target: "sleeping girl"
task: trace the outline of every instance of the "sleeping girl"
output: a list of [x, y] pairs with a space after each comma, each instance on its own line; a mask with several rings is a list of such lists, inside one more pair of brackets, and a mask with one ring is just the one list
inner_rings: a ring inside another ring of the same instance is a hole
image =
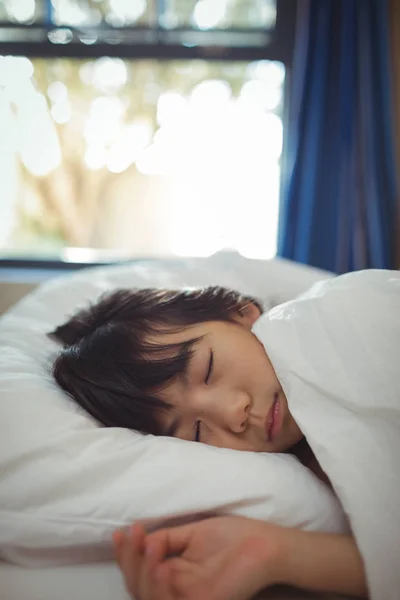
[[[186, 440], [240, 451], [292, 453], [321, 479], [330, 486], [330, 473], [325, 473], [311, 449], [302, 427], [289, 408], [287, 396], [263, 343], [253, 330], [262, 320], [262, 305], [255, 299], [221, 287], [177, 291], [153, 289], [120, 290], [107, 294], [95, 304], [79, 312], [49, 335], [64, 345], [52, 368], [56, 381], [74, 400], [104, 426], [129, 428], [147, 434], [173, 436]], [[285, 584], [312, 591], [328, 592], [368, 598], [368, 583], [363, 557], [353, 536], [309, 532], [236, 516], [207, 518], [189, 525], [161, 530], [148, 534], [140, 524], [135, 524], [129, 535], [118, 530], [114, 536], [116, 557], [131, 595], [137, 600], [247, 600], [264, 588], [278, 584]]]

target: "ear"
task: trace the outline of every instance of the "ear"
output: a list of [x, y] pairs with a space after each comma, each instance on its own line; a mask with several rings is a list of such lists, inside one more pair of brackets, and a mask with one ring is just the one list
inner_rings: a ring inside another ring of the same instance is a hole
[[261, 312], [257, 306], [252, 302], [250, 302], [239, 309], [237, 313], [233, 316], [233, 320], [237, 323], [249, 329], [251, 329], [256, 320], [261, 316]]

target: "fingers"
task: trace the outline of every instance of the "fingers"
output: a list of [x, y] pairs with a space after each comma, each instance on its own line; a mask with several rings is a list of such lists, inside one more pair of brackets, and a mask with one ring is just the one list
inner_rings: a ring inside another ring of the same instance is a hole
[[121, 554], [122, 546], [124, 542], [124, 533], [120, 530], [118, 530], [114, 532], [112, 536], [114, 553], [115, 559], [119, 565], [121, 558]]
[[145, 546], [144, 557], [141, 564], [141, 572], [138, 574], [140, 591], [137, 600], [175, 600], [175, 597], [171, 591], [171, 571], [168, 558], [168, 546], [166, 535], [159, 535], [153, 534], [148, 536], [145, 541]]
[[126, 576], [129, 580], [131, 586], [134, 591], [134, 595], [138, 593], [138, 588], [140, 584], [140, 579], [143, 569], [146, 533], [142, 525], [138, 524], [134, 524], [130, 529], [130, 535], [128, 541], [128, 545], [131, 549], [130, 558], [130, 565], [128, 562], [128, 558], [125, 568], [130, 570]]
[[127, 534], [122, 531], [115, 532], [113, 536], [115, 555], [116, 559], [124, 577], [126, 586], [130, 594], [134, 596], [137, 592], [143, 565], [143, 557], [145, 538], [145, 531], [141, 525], [135, 523]]
[[166, 529], [162, 529], [149, 535], [146, 542], [147, 547], [155, 545], [157, 546], [159, 551], [164, 559], [172, 555], [178, 555], [183, 553], [189, 545], [193, 535], [193, 524]]
[[165, 556], [164, 550], [165, 546], [159, 538], [152, 539], [146, 538], [146, 533], [141, 525], [135, 524], [130, 530], [129, 535], [119, 530], [113, 534], [114, 549], [117, 562], [123, 574], [128, 591], [135, 600], [174, 600], [169, 590], [169, 570], [160, 568], [164, 565], [163, 560]]
[[[148, 538], [146, 541], [144, 557], [142, 562], [141, 569], [139, 576], [140, 593], [143, 595], [143, 600], [156, 600], [160, 595], [158, 591], [159, 586], [159, 582], [156, 576], [155, 577], [157, 567], [160, 564], [164, 557], [162, 545], [157, 540], [153, 540], [150, 544]], [[162, 597], [162, 598], [166, 597], [165, 593]], [[142, 596], [139, 596], [139, 600], [141, 600]]]

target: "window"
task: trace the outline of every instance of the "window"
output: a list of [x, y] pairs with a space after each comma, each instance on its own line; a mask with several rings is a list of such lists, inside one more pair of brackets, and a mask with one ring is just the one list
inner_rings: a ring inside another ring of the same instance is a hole
[[207, 256], [223, 248], [234, 248], [247, 257], [262, 258], [273, 256], [276, 248], [285, 73], [290, 62], [289, 2], [266, 0], [88, 0], [84, 3], [77, 0], [3, 0], [0, 4], [0, 253], [4, 256], [63, 258], [79, 261], [98, 256]]

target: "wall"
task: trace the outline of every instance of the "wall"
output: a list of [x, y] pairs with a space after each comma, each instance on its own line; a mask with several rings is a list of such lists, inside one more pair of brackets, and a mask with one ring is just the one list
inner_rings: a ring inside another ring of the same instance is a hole
[[21, 282], [0, 282], [0, 314], [4, 313], [5, 311], [33, 289], [36, 285], [35, 283]]

